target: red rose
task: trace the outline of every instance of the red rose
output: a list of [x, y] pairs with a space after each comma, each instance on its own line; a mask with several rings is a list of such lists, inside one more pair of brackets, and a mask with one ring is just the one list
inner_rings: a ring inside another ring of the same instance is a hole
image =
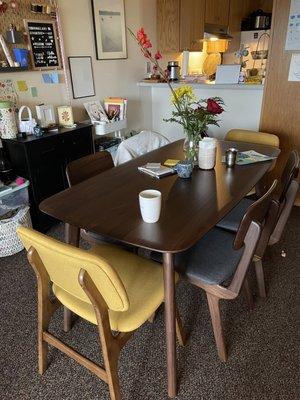
[[209, 113], [214, 114], [221, 114], [224, 110], [218, 103], [218, 102], [212, 99], [207, 99], [207, 108], [206, 108]]

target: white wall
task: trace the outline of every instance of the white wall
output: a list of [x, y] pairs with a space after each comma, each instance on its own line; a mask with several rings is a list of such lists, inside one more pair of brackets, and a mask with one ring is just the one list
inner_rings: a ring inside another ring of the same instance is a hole
[[[122, 60], [96, 60], [91, 5], [91, 0], [58, 0], [59, 5], [64, 37], [66, 56], [92, 56], [96, 93], [96, 97], [76, 100], [72, 99], [75, 120], [86, 119], [82, 103], [96, 98], [102, 99], [107, 96], [120, 96], [127, 97], [129, 101], [128, 115], [129, 121], [129, 129], [135, 129], [150, 128], [152, 121], [151, 105], [145, 97], [143, 102], [136, 83], [144, 77], [145, 69], [145, 61], [133, 39], [127, 33], [127, 41], [128, 59]], [[64, 84], [52, 85], [42, 83], [42, 72], [24, 72], [20, 73], [1, 74], [0, 79], [11, 79], [15, 82], [19, 80], [26, 80], [28, 87], [35, 86], [38, 90], [38, 98], [32, 98], [30, 92], [18, 92], [20, 104], [28, 104], [33, 106], [41, 103], [59, 105], [67, 104], [66, 88]], [[134, 31], [143, 26], [151, 38], [155, 50], [156, 38], [156, 0], [125, 0], [126, 24]]]
[[[208, 85], [192, 85], [197, 98], [207, 98], [217, 96], [223, 98], [225, 105], [225, 112], [219, 116], [220, 122], [220, 127], [214, 126], [210, 126], [208, 133], [212, 136], [223, 139], [228, 131], [233, 128], [248, 129], [258, 131], [261, 112], [261, 108], [263, 93], [263, 86], [250, 87], [238, 85]], [[170, 89], [165, 84], [159, 84], [156, 86], [141, 86], [140, 91], [152, 97], [153, 126], [153, 130], [162, 134], [172, 141], [177, 140], [184, 137], [181, 125], [174, 123], [164, 122], [163, 118], [170, 118], [173, 107], [170, 100]]]

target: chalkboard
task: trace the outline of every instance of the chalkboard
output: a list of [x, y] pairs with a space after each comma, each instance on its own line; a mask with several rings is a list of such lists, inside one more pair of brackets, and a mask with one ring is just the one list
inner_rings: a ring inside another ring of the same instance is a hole
[[43, 69], [54, 69], [61, 68], [61, 64], [57, 38], [56, 33], [55, 24], [53, 21], [49, 21], [25, 20], [24, 22], [26, 27], [30, 46], [33, 68], [38, 70]]

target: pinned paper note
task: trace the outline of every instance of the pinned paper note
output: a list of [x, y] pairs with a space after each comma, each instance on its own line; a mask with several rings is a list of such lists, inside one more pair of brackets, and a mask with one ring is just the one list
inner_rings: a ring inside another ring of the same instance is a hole
[[291, 58], [289, 72], [288, 80], [291, 81], [300, 81], [300, 53], [293, 53]]
[[51, 73], [46, 73], [42, 74], [43, 80], [45, 84], [58, 84], [59, 82], [59, 74], [57, 72], [53, 72]]
[[28, 87], [26, 81], [22, 80], [23, 81], [17, 81], [17, 85], [18, 89], [20, 92], [24, 92], [28, 91]]
[[30, 90], [32, 98], [33, 97], [38, 97], [38, 92], [36, 87], [31, 87]]

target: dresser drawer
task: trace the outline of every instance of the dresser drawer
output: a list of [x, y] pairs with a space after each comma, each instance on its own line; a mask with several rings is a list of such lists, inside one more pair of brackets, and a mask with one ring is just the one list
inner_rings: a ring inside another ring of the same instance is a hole
[[31, 166], [38, 166], [41, 164], [46, 164], [54, 162], [58, 162], [61, 158], [63, 154], [63, 148], [62, 150], [63, 145], [62, 138], [57, 136], [52, 137], [46, 137], [42, 140], [35, 141], [27, 145], [27, 152]]

